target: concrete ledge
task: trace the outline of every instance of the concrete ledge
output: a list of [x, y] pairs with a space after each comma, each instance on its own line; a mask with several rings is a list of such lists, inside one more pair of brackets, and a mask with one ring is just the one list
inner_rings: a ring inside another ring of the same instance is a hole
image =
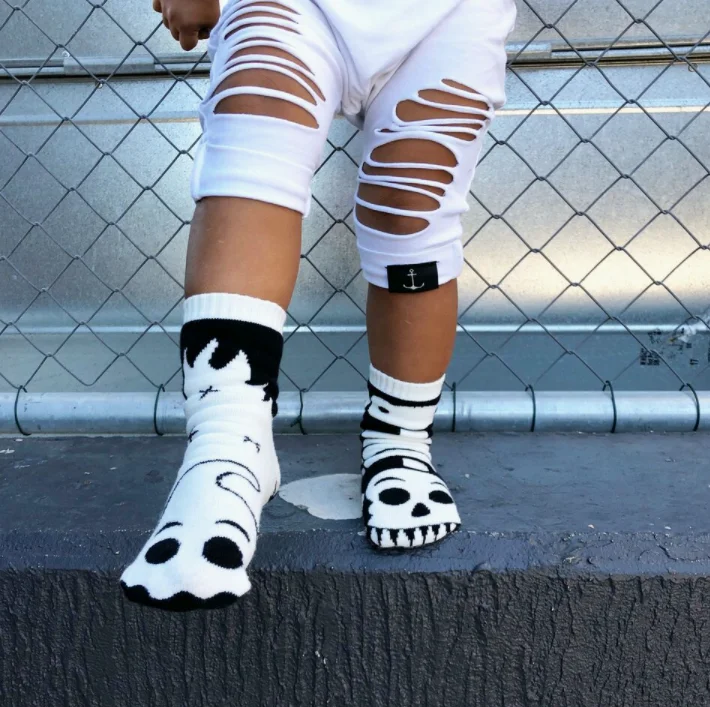
[[[407, 554], [375, 552], [359, 534], [359, 520], [322, 520], [278, 497], [265, 509], [263, 531], [251, 574], [254, 590], [227, 610], [173, 615], [124, 602], [116, 578], [152, 529], [182, 455], [182, 440], [161, 438], [0, 439], [0, 705], [127, 705], [237, 705], [478, 706], [501, 705], [555, 707], [707, 706], [710, 702], [710, 480], [707, 435], [439, 435], [434, 438], [435, 459], [459, 500], [465, 530], [435, 548]], [[359, 443], [355, 435], [278, 437], [284, 482], [336, 473], [357, 474]]]

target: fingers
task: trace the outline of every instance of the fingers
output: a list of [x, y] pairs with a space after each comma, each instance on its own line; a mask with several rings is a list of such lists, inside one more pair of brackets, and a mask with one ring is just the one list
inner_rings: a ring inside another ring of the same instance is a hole
[[174, 40], [179, 41], [180, 39], [180, 32], [176, 23], [171, 21], [170, 13], [163, 14], [163, 24], [170, 32]]
[[205, 0], [199, 13], [192, 12], [187, 14], [182, 7], [171, 4], [171, 0], [153, 0], [153, 9], [163, 15], [162, 23], [170, 32], [173, 38], [180, 43], [181, 48], [186, 51], [194, 49], [200, 40], [207, 39], [210, 35], [211, 30], [219, 19], [220, 10], [218, 0]]
[[179, 40], [182, 50], [188, 51], [192, 49], [197, 45], [198, 41], [198, 31], [189, 31], [182, 30], [179, 35]]

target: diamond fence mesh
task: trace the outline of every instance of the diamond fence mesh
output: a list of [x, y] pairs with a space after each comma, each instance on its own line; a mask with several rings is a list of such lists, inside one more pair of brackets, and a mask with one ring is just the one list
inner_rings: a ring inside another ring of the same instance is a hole
[[[461, 277], [458, 340], [446, 383], [465, 390], [599, 390], [605, 385], [630, 390], [710, 389], [710, 207], [710, 8], [705, 0], [523, 0], [509, 50], [508, 102], [489, 133], [465, 215], [465, 271]], [[187, 181], [199, 132], [195, 108], [207, 88], [208, 60], [203, 50], [181, 55], [146, 0], [0, 0], [0, 392], [180, 390], [178, 343], [185, 249], [192, 208]], [[362, 390], [368, 363], [364, 316], [366, 284], [360, 273], [351, 215], [360, 147], [357, 131], [341, 118], [334, 123], [315, 181], [313, 211], [305, 223], [300, 276], [288, 319], [281, 382], [285, 391]]]

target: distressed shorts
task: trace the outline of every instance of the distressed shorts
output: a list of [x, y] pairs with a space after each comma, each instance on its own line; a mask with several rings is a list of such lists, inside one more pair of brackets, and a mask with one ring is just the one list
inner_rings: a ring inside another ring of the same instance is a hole
[[[195, 201], [210, 196], [229, 196], [259, 200], [308, 214], [311, 200], [311, 180], [320, 162], [333, 116], [339, 112], [363, 131], [363, 160], [359, 166], [354, 218], [358, 250], [365, 280], [377, 286], [400, 292], [427, 291], [459, 276], [463, 266], [461, 215], [468, 210], [467, 197], [481, 151], [483, 135], [505, 100], [506, 41], [516, 17], [515, 0], [359, 0], [350, 4], [340, 0], [228, 0], [207, 45], [212, 62], [209, 89], [198, 110], [203, 132], [196, 150], [191, 189]], [[221, 100], [234, 95], [265, 96], [292, 104], [303, 118], [296, 122], [263, 114], [215, 112]], [[217, 89], [228, 76], [255, 68], [291, 78], [306, 91], [300, 96], [265, 85]], [[395, 232], [376, 229], [365, 215], [374, 211], [405, 224]], [[434, 143], [441, 160], [422, 159], [415, 140]], [[387, 155], [387, 144], [403, 140], [404, 159], [394, 162]], [[402, 196], [404, 191], [420, 195], [415, 211]], [[264, 48], [279, 49], [277, 57], [263, 52]], [[408, 120], [400, 115], [406, 104]]]

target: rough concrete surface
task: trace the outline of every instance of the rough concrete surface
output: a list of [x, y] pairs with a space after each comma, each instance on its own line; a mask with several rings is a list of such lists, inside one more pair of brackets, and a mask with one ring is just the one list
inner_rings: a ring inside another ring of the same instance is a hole
[[[357, 520], [325, 520], [277, 497], [264, 511], [263, 531], [250, 573], [255, 588], [234, 606], [220, 611], [172, 614], [124, 602], [116, 580], [153, 527], [182, 456], [183, 440], [173, 438], [0, 439], [0, 707], [33, 705], [268, 706], [333, 705], [431, 707], [565, 707], [710, 706], [710, 473], [706, 435], [439, 435], [434, 438], [435, 460], [459, 501], [464, 530], [437, 547], [408, 553], [378, 552], [366, 545]], [[284, 481], [358, 472], [359, 441], [355, 435], [278, 437]]]

